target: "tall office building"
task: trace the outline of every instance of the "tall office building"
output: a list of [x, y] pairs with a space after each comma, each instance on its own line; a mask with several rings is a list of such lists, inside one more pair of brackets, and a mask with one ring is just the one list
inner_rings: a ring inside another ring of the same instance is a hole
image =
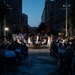
[[[64, 5], [65, 7], [66, 4], [66, 0], [47, 0], [45, 1], [45, 5], [42, 15], [41, 20], [45, 22], [45, 23], [48, 28], [48, 30], [50, 33], [55, 32], [56, 33], [57, 32], [61, 32], [65, 34], [66, 30], [66, 26], [65, 28], [66, 24], [65, 26], [66, 22], [66, 9], [67, 8], [62, 6]], [[72, 29], [71, 24], [70, 12], [70, 8], [68, 5], [68, 14], [67, 12], [68, 16], [67, 15], [68, 19], [67, 22], [68, 20], [68, 31], [69, 35], [71, 30]], [[70, 5], [71, 5], [71, 0], [67, 0], [67, 4]]]
[[45, 23], [45, 9], [44, 7], [43, 12], [41, 18], [41, 22]]
[[[10, 28], [9, 29], [9, 32], [7, 33], [12, 33], [14, 31], [18, 29], [19, 31], [21, 28], [21, 24], [22, 10], [22, 0], [2, 0], [1, 3], [4, 4], [5, 4], [5, 8], [9, 9], [8, 10], [8, 11], [5, 10], [3, 11], [8, 13], [4, 14], [6, 17], [5, 16], [6, 22], [6, 27]], [[4, 21], [2, 24], [1, 22], [2, 30], [3, 31], [4, 31], [3, 26], [4, 28], [3, 24], [4, 26]], [[6, 8], [6, 6], [7, 6], [7, 7]], [[4, 16], [3, 15], [3, 17], [4, 17]]]
[[[55, 13], [55, 17], [54, 26], [55, 32], [60, 32], [65, 34], [66, 32], [66, 0], [55, 0], [55, 6], [56, 6], [55, 10], [56, 8]], [[67, 18], [68, 25], [67, 23], [68, 33], [70, 34], [69, 30], [70, 32], [71, 28], [70, 30], [71, 27], [71, 23], [70, 14], [70, 9], [69, 4], [70, 6], [70, 0], [67, 0], [68, 8], [67, 6], [68, 13], [67, 11], [68, 17], [67, 15], [68, 19]]]
[[27, 26], [28, 24], [28, 15], [27, 15], [23, 13], [22, 16], [24, 20], [24, 26]]
[[28, 15], [27, 15], [23, 13], [22, 16], [22, 32], [24, 32], [26, 27], [28, 27]]
[[54, 16], [54, 10], [55, 6], [54, 5], [54, 0], [46, 0], [45, 3], [45, 5], [41, 18], [42, 21], [45, 22], [45, 23], [47, 27], [47, 32], [53, 33], [52, 32], [53, 28]]
[[[22, 0], [6, 0], [7, 2], [7, 4], [9, 4], [11, 8], [14, 8], [8, 12], [11, 14], [8, 14], [9, 18], [8, 19], [12, 21], [12, 23], [11, 21], [12, 25], [11, 27], [15, 29], [15, 30], [18, 29], [20, 30], [21, 26], [21, 22], [22, 10]], [[14, 31], [13, 29], [12, 31]], [[11, 19], [12, 17], [12, 20]]]
[[75, 0], [71, 0], [71, 15], [72, 21], [71, 19], [72, 24], [73, 28], [72, 26], [73, 35], [75, 35]]
[[72, 8], [75, 8], [75, 0], [70, 0]]

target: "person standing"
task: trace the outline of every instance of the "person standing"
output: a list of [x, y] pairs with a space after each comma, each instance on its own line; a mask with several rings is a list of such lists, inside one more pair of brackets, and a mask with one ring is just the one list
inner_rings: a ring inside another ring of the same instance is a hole
[[71, 68], [73, 57], [74, 59], [74, 52], [70, 45], [68, 45], [65, 52], [64, 53], [63, 58], [64, 56], [64, 62], [65, 68], [64, 73], [67, 75], [70, 73], [70, 75], [72, 75], [72, 68]]

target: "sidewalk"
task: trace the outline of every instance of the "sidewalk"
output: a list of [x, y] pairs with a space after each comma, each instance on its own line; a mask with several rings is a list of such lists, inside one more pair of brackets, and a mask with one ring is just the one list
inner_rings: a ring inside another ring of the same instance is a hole
[[46, 50], [42, 49], [40, 52], [40, 50], [36, 50], [30, 49], [29, 52], [29, 56], [23, 60], [17, 68], [16, 73], [13, 75], [56, 75], [57, 63], [55, 58], [50, 56], [49, 54], [49, 50], [47, 48]]

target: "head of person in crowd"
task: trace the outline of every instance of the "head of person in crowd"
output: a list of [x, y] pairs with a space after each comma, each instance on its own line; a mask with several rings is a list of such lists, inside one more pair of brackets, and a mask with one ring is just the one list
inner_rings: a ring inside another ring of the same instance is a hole
[[9, 52], [11, 49], [12, 51], [12, 45], [11, 43], [8, 47]]
[[1, 45], [1, 50], [4, 50], [4, 45]]
[[21, 46], [21, 44], [17, 43], [16, 45], [16, 49], [19, 49]]
[[66, 50], [72, 50], [72, 48], [69, 44], [66, 48]]
[[69, 46], [73, 47], [73, 44], [70, 40], [68, 43]]

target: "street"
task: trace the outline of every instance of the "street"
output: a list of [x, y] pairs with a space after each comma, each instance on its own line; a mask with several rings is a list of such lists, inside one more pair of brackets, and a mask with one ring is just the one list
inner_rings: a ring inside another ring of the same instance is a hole
[[[50, 56], [49, 51], [49, 49], [29, 49], [29, 56], [22, 60], [22, 61], [17, 68], [17, 69], [14, 73], [14, 75], [56, 75], [56, 71], [57, 67], [56, 59], [54, 57]], [[8, 74], [10, 75], [10, 73]]]

